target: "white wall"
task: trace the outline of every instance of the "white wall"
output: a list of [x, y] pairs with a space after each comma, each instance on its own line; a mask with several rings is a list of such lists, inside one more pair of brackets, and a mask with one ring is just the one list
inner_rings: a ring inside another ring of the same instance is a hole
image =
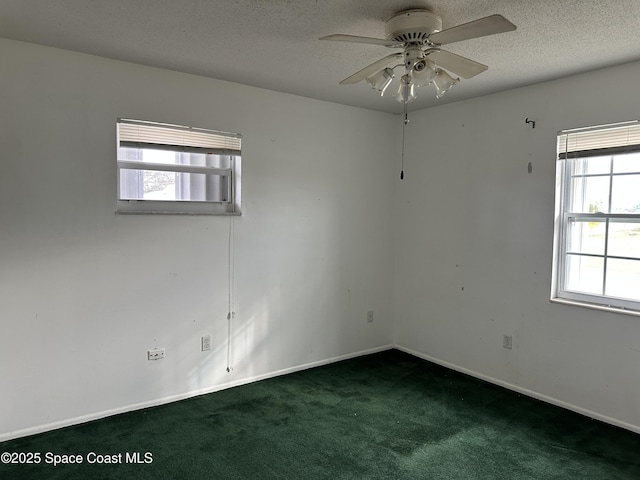
[[[0, 39], [0, 389], [0, 441], [102, 415], [211, 390], [396, 343], [402, 349], [640, 432], [640, 320], [634, 317], [550, 303], [556, 132], [561, 129], [637, 118], [636, 87], [640, 64], [632, 64], [413, 113], [408, 128], [404, 181], [398, 179], [398, 117], [178, 73]], [[231, 372], [227, 374], [228, 248], [230, 217], [115, 216], [115, 118], [140, 118], [243, 133], [243, 216], [234, 219], [235, 318], [232, 324]], [[147, 362], [147, 348], [166, 347], [167, 359]], [[213, 351], [200, 353], [200, 336], [212, 334]], [[502, 334], [513, 334], [513, 350], [502, 349]], [[375, 309], [376, 322], [366, 324], [366, 310]], [[535, 130], [524, 123], [525, 116], [537, 121]]]
[[[0, 440], [6, 439], [134, 407], [161, 402], [388, 345], [391, 339], [392, 204], [389, 200], [389, 179], [395, 175], [396, 135], [394, 116], [183, 74], [0, 39], [0, 330]], [[228, 248], [230, 217], [115, 215], [115, 123], [118, 116], [226, 130], [243, 134], [243, 216], [234, 219], [235, 317], [232, 325], [231, 372], [227, 374]], [[165, 360], [146, 361], [147, 349], [166, 347]], [[212, 334], [213, 351], [200, 352], [200, 336]], [[375, 310], [375, 323], [366, 323], [366, 311]]]
[[[555, 144], [557, 130], [636, 119], [640, 116], [637, 87], [640, 68], [639, 62], [413, 113], [410, 118], [404, 180], [396, 185], [400, 203], [396, 222], [396, 275], [394, 305], [396, 343], [405, 349], [431, 359], [640, 432], [640, 318], [550, 303], [550, 291], [554, 216]], [[513, 335], [513, 350], [502, 349], [502, 334]], [[525, 123], [526, 116], [536, 121], [535, 130]]]

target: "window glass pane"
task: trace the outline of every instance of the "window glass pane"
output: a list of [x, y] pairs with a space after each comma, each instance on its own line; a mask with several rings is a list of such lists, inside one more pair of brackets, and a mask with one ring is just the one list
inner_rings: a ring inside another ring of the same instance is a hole
[[612, 182], [612, 198], [611, 213], [629, 213], [640, 214], [640, 175], [623, 175], [619, 176], [614, 176]]
[[136, 161], [148, 163], [167, 164], [180, 164], [179, 158], [177, 156], [176, 152], [161, 150], [143, 149], [120, 147], [118, 149], [118, 160], [132, 161]]
[[230, 186], [229, 176], [210, 175], [197, 173], [170, 172], [150, 170], [120, 169], [120, 200], [147, 200], [180, 201], [225, 202], [229, 202]]
[[610, 176], [598, 176], [596, 177], [575, 177], [571, 179], [571, 190], [569, 206], [569, 211], [577, 213], [594, 213], [599, 212], [608, 213], [609, 203], [609, 190]]
[[603, 285], [603, 278], [604, 259], [602, 258], [577, 255], [567, 255], [565, 264], [566, 272], [565, 276], [566, 280], [565, 289], [571, 291], [592, 294], [602, 295]]
[[141, 161], [150, 163], [171, 164], [176, 164], [180, 163], [179, 157], [175, 152], [169, 151], [156, 150], [146, 149], [141, 149]]
[[628, 154], [616, 155], [614, 159], [613, 168], [613, 173], [630, 173], [628, 172], [636, 173], [640, 173], [640, 153], [632, 153]]
[[583, 158], [578, 158], [571, 160], [572, 164], [572, 175], [602, 174], [609, 174], [611, 167], [611, 156]]
[[188, 153], [179, 153], [179, 160], [182, 164], [186, 164], [194, 166], [202, 166], [227, 169], [231, 168], [231, 156], [227, 155], [206, 154]]
[[[610, 220], [608, 246], [608, 255], [628, 257], [635, 257], [640, 259], [640, 218], [637, 222], [623, 222]], [[640, 291], [640, 283], [635, 287]]]
[[606, 230], [604, 221], [595, 221], [569, 220], [567, 228], [567, 252], [595, 254], [604, 255], [605, 236]]
[[640, 300], [640, 260], [631, 260], [609, 259], [607, 265], [606, 295], [611, 296], [635, 300]]
[[118, 160], [171, 165], [179, 165], [202, 166], [227, 169], [231, 168], [231, 155], [225, 155], [198, 153], [179, 152], [167, 150], [143, 149], [120, 147], [118, 150]]

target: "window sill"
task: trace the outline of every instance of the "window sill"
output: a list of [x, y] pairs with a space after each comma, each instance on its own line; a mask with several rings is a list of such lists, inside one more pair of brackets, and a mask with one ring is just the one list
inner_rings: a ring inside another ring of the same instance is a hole
[[160, 201], [140, 200], [134, 201], [124, 200], [118, 200], [116, 210], [117, 215], [190, 215], [223, 216], [241, 216], [241, 210], [239, 205], [234, 205], [229, 203], [207, 202]]
[[215, 212], [176, 212], [154, 211], [115, 211], [116, 215], [163, 215], [188, 216], [239, 216], [243, 215], [239, 212], [223, 212], [219, 213]]
[[640, 317], [640, 311], [638, 311], [617, 307], [602, 305], [595, 304], [573, 300], [562, 298], [552, 298], [549, 300], [553, 303], [582, 307], [596, 310], [605, 311], [611, 313], [615, 313], [628, 315]]

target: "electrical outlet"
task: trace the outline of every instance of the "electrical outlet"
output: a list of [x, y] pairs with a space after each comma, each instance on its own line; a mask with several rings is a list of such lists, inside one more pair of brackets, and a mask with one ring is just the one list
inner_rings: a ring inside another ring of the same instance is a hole
[[374, 321], [374, 312], [375, 311], [371, 310], [367, 312], [367, 322], [369, 323], [373, 323]]
[[211, 350], [211, 337], [210, 335], [206, 335], [201, 337], [201, 345], [202, 351], [207, 351]]
[[148, 360], [157, 360], [165, 358], [165, 351], [164, 347], [159, 349], [150, 350], [147, 352], [148, 356]]
[[512, 336], [510, 335], [503, 335], [503, 348], [508, 349], [512, 349]]

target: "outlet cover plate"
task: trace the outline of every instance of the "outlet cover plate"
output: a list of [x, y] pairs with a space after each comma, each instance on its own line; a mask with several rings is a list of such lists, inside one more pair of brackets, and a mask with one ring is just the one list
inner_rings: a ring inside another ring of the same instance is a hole
[[165, 350], [164, 348], [160, 348], [158, 349], [148, 350], [147, 354], [148, 360], [157, 360], [165, 358]]

